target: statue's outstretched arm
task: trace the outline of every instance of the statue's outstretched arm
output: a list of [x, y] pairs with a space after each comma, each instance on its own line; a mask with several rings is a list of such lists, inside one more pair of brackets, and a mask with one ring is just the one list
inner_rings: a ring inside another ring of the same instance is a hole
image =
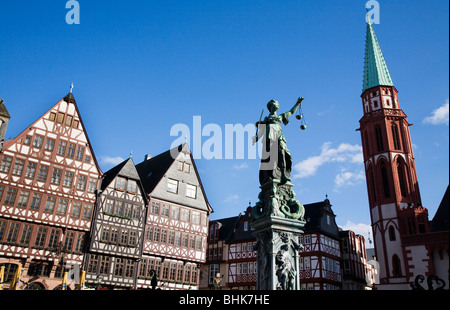
[[283, 113], [283, 117], [287, 119], [288, 118], [295, 113], [300, 105], [304, 98], [303, 97], [299, 97], [295, 105], [287, 112]]

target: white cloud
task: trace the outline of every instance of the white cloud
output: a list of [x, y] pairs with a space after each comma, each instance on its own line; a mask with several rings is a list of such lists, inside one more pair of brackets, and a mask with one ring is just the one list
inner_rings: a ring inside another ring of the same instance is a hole
[[370, 225], [363, 223], [353, 223], [352, 221], [348, 220], [347, 220], [346, 224], [342, 226], [343, 225], [339, 225], [340, 228], [345, 231], [346, 230], [350, 230], [357, 234], [364, 236], [366, 248], [370, 248], [374, 246], [375, 245], [369, 243], [369, 238], [373, 242], [371, 225]]
[[342, 143], [336, 148], [331, 148], [331, 142], [325, 142], [321, 147], [321, 154], [317, 156], [313, 156], [306, 159], [298, 163], [294, 167], [295, 171], [297, 172], [294, 176], [294, 178], [305, 178], [313, 175], [318, 171], [319, 167], [327, 163], [333, 163], [337, 162], [342, 163], [355, 163], [360, 164], [363, 162], [362, 147], [358, 145], [353, 145], [346, 143]]
[[244, 163], [239, 164], [241, 165], [237, 165], [237, 164], [233, 166], [234, 171], [235, 170], [239, 170], [248, 168], [248, 164], [244, 162]]
[[110, 165], [117, 165], [125, 160], [125, 159], [119, 156], [114, 157], [108, 156], [101, 156], [101, 164]]
[[349, 186], [353, 185], [358, 184], [365, 180], [365, 175], [363, 171], [364, 170], [362, 170], [355, 172], [345, 171], [347, 170], [342, 169], [340, 173], [335, 177], [335, 184], [336, 186], [335, 190], [345, 186]]
[[232, 194], [228, 196], [224, 199], [225, 204], [226, 203], [235, 203], [239, 202], [240, 198], [239, 195], [236, 194]]
[[445, 103], [440, 107], [436, 109], [433, 111], [431, 116], [426, 117], [422, 122], [427, 123], [435, 125], [444, 124], [449, 125], [449, 99], [447, 99]]

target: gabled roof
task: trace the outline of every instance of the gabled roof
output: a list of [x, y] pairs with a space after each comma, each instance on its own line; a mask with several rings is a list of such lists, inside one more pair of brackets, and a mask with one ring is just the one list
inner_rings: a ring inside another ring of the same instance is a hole
[[136, 169], [141, 179], [144, 189], [147, 194], [151, 193], [163, 177], [164, 175], [173, 163], [176, 157], [171, 156], [173, 150], [178, 149], [178, 151], [181, 151], [182, 146], [177, 146], [179, 147], [174, 148], [142, 162], [136, 165]]
[[21, 136], [25, 135], [29, 130], [29, 128], [34, 127], [43, 117], [45, 115], [50, 111], [62, 101], [69, 103], [73, 103], [80, 122], [82, 128], [88, 144], [92, 158], [98, 171], [101, 176], [103, 173], [99, 165], [87, 132], [87, 130], [82, 119], [82, 117], [72, 93], [68, 93], [64, 98], [60, 100], [38, 118], [29, 126], [18, 135], [14, 139], [6, 141], [3, 146], [3, 149], [6, 149], [15, 143], [17, 139]]
[[254, 240], [253, 232], [250, 228], [245, 231], [243, 222], [248, 222], [251, 218], [252, 207], [248, 207], [244, 214], [240, 214], [234, 217], [220, 219], [212, 221], [211, 222], [219, 223], [220, 227], [218, 240], [222, 240], [228, 243], [232, 243], [236, 242]]
[[101, 188], [101, 190], [104, 190], [115, 178], [118, 175], [132, 179], [140, 181], [140, 178], [137, 172], [133, 161], [131, 157], [130, 158], [125, 160], [121, 163], [104, 173], [104, 177], [102, 181]]
[[162, 179], [180, 153], [182, 152], [189, 155], [196, 175], [206, 203], [208, 211], [212, 214], [213, 210], [209, 203], [199, 174], [194, 160], [187, 144], [185, 143], [167, 151], [140, 163], [136, 167], [144, 189], [147, 195], [151, 194]]
[[[306, 233], [318, 232], [334, 237], [339, 237], [339, 232], [338, 227], [334, 219], [335, 217], [334, 212], [332, 211], [330, 202], [327, 198], [323, 201], [304, 205], [305, 209], [305, 215], [306, 223], [303, 230]], [[328, 224], [326, 219], [323, 215], [330, 215], [331, 219], [330, 225]]]
[[363, 92], [368, 89], [377, 86], [394, 86], [378, 41], [371, 23], [367, 23], [366, 34], [365, 58], [364, 69], [363, 88]]
[[212, 221], [213, 222], [218, 222], [220, 226], [218, 240], [228, 241], [231, 237], [235, 228], [236, 228], [240, 216], [234, 216], [236, 217], [225, 218]]

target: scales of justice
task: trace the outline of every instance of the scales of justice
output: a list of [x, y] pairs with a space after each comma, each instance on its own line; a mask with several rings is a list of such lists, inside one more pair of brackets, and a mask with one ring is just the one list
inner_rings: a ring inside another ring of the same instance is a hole
[[269, 115], [262, 119], [262, 113], [259, 121], [255, 124], [257, 128], [253, 142], [262, 141], [263, 147], [259, 174], [260, 188], [259, 199], [253, 208], [251, 224], [256, 238], [255, 250], [257, 254], [257, 290], [300, 290], [298, 256], [302, 246], [298, 243], [299, 235], [303, 233], [305, 208], [296, 198], [290, 178], [292, 167], [292, 157], [286, 145], [286, 141], [280, 124], [288, 125], [290, 117], [294, 115], [301, 123], [300, 127], [303, 131], [306, 127], [301, 108], [302, 98], [301, 96], [289, 111], [278, 115], [279, 104], [276, 100], [272, 100], [267, 103]]

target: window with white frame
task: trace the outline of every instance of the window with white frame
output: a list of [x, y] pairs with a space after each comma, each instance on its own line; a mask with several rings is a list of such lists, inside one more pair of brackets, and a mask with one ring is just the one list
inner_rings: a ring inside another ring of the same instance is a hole
[[168, 185], [167, 190], [168, 192], [175, 193], [175, 195], [178, 191], [178, 181], [173, 179], [168, 179]]
[[193, 185], [189, 184], [187, 184], [186, 189], [186, 196], [192, 198], [196, 198], [196, 195], [197, 187]]

